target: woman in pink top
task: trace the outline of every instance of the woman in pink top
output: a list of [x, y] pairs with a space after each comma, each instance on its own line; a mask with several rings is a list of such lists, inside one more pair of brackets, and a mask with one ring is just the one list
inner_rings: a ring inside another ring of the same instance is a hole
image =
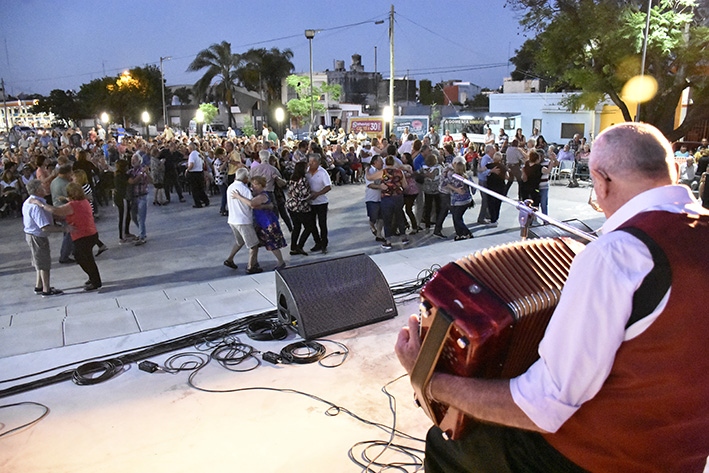
[[64, 217], [72, 229], [71, 236], [75, 246], [74, 255], [77, 262], [89, 277], [84, 286], [84, 291], [91, 291], [99, 289], [102, 285], [100, 275], [93, 256], [93, 247], [98, 244], [99, 239], [94, 220], [91, 206], [79, 184], [72, 182], [67, 185], [68, 203], [59, 207], [54, 207], [34, 199], [29, 202], [35, 204], [55, 215]]

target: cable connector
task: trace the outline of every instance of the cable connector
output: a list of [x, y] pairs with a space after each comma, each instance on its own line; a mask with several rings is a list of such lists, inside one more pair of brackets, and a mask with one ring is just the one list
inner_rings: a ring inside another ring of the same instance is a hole
[[145, 361], [140, 362], [138, 366], [140, 370], [150, 373], [153, 373], [160, 369], [159, 368], [158, 364], [147, 360]]
[[269, 351], [262, 354], [262, 359], [267, 362], [274, 364], [274, 365], [283, 362], [282, 358], [279, 354]]

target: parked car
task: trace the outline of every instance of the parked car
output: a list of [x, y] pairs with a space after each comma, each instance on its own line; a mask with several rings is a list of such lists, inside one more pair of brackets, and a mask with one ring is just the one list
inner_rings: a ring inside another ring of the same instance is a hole
[[217, 123], [213, 123], [204, 126], [204, 135], [207, 136], [226, 138], [228, 130], [226, 126], [222, 124]]

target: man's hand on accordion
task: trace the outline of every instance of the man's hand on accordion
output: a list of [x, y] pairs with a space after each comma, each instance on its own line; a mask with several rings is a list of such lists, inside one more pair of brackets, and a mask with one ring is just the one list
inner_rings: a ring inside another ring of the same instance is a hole
[[[457, 408], [469, 416], [480, 420], [528, 430], [541, 431], [514, 402], [510, 392], [508, 379], [486, 379], [461, 377], [439, 372], [435, 372], [431, 378], [426, 390], [426, 398]], [[422, 346], [420, 334], [420, 323], [417, 315], [411, 315], [408, 320], [408, 325], [401, 329], [395, 346], [395, 350], [400, 362], [410, 376]]]
[[401, 364], [410, 375], [421, 347], [419, 320], [417, 315], [411, 315], [408, 320], [408, 326], [403, 327], [399, 333], [395, 347], [395, 351]]

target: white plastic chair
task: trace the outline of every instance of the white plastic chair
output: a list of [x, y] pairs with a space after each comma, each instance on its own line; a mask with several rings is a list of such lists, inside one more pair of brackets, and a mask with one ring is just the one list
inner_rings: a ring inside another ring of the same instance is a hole
[[575, 165], [575, 161], [565, 160], [560, 162], [559, 168], [558, 172], [557, 181], [562, 178], [566, 176], [569, 180], [572, 178]]

